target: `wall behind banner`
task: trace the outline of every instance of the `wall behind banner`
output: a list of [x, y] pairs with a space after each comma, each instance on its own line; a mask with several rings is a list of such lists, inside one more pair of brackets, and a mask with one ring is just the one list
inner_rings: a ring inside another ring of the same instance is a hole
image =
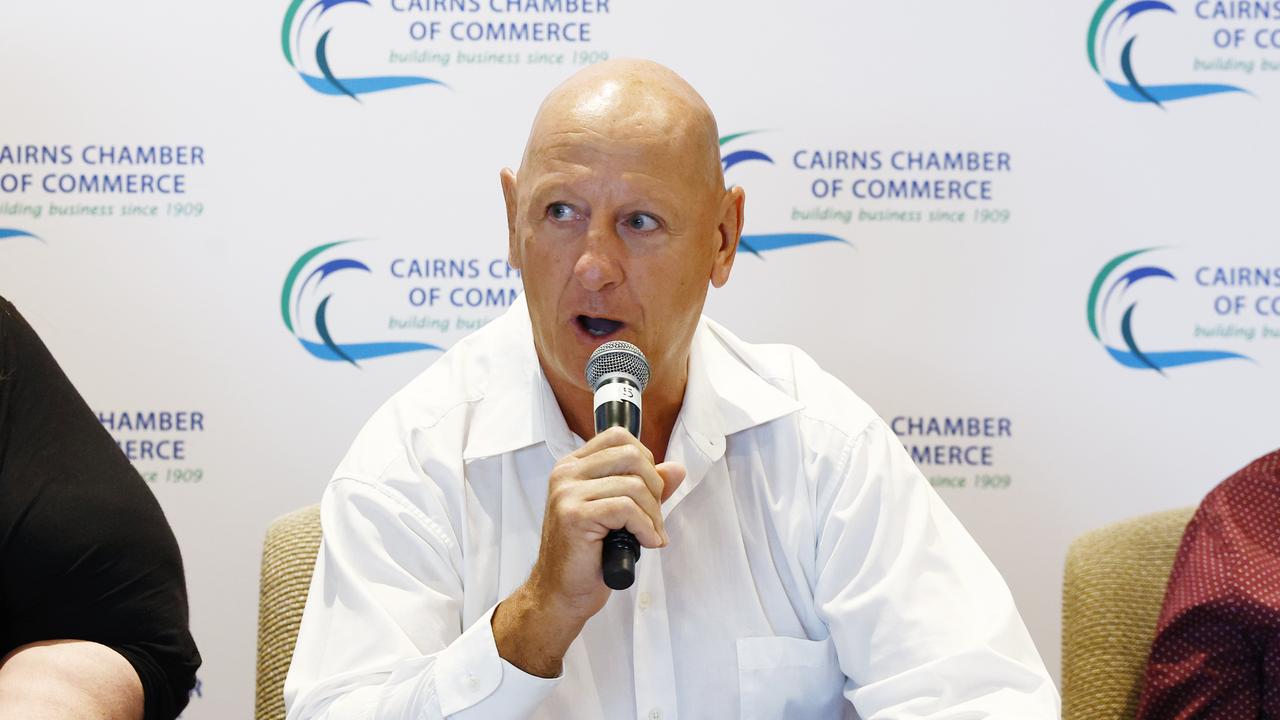
[[498, 169], [517, 163], [538, 100], [576, 68], [608, 57], [649, 56], [687, 76], [718, 113], [728, 180], [748, 189], [746, 236], [729, 286], [712, 294], [707, 311], [749, 340], [797, 344], [872, 403], [900, 435], [934, 485], [1002, 570], [1049, 667], [1058, 669], [1061, 565], [1067, 543], [1081, 532], [1135, 514], [1192, 504], [1227, 474], [1280, 443], [1273, 402], [1280, 387], [1280, 255], [1274, 208], [1280, 101], [1280, 17], [1234, 17], [1218, 4], [1180, 0], [1136, 11], [1107, 2], [679, 3], [672, 0], [370, 1], [215, 3], [55, 4], [13, 0], [0, 7], [0, 291], [27, 315], [161, 500], [185, 552], [194, 626], [205, 662], [187, 718], [247, 717], [252, 705], [258, 564], [263, 533], [272, 517], [318, 500], [329, 474], [370, 412], [459, 338], [503, 311], [521, 285], [507, 264]]

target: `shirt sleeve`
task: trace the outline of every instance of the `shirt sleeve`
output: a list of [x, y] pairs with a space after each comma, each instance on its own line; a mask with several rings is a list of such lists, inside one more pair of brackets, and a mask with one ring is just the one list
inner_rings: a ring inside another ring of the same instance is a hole
[[323, 537], [284, 693], [289, 720], [324, 719], [434, 720], [438, 718], [526, 718], [550, 693], [559, 680], [531, 676], [499, 657], [491, 627], [492, 608], [463, 628], [459, 543], [443, 511], [421, 510], [384, 485], [350, 479], [336, 479], [326, 490], [321, 506]]
[[131, 664], [143, 687], [145, 720], [171, 720], [187, 705], [201, 659], [189, 630], [187, 594], [179, 546], [156, 497], [119, 448], [36, 333], [12, 305], [0, 297], [0, 656], [32, 642], [69, 638], [93, 642], [112, 648]]
[[1255, 626], [1275, 625], [1276, 610], [1252, 603], [1247, 592], [1240, 592], [1235, 579], [1253, 576], [1235, 542], [1223, 492], [1210, 493], [1184, 532], [1166, 594], [1149, 658], [1137, 720], [1156, 720], [1197, 717], [1206, 712], [1214, 717], [1262, 717], [1262, 651], [1251, 639]]
[[921, 720], [980, 716], [994, 720], [1057, 720], [1061, 702], [1001, 576], [931, 487], [883, 421], [875, 420], [859, 435], [846, 441], [839, 467], [816, 497], [817, 549], [815, 603], [834, 640], [841, 668], [848, 679], [844, 693], [864, 720], [911, 717]]

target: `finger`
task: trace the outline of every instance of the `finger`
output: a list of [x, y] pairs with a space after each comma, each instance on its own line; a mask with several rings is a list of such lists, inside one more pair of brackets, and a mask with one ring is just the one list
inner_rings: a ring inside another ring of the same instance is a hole
[[589, 440], [580, 448], [569, 454], [578, 458], [586, 457], [605, 448], [628, 444], [633, 444], [639, 447], [650, 459], [652, 464], [652, 453], [628, 431], [621, 427], [611, 427], [599, 433]]
[[592, 501], [583, 506], [587, 516], [599, 524], [602, 537], [612, 530], [624, 529], [633, 534], [644, 548], [661, 548], [664, 544], [663, 539], [655, 528], [651, 519], [630, 497], [609, 497]]
[[665, 544], [666, 538], [660, 503], [650, 491], [648, 487], [640, 478], [633, 476], [611, 476], [581, 483], [580, 490], [585, 493], [580, 498], [585, 502], [612, 497], [629, 497], [650, 519]]
[[652, 456], [646, 452], [642, 452], [643, 446], [624, 444], [603, 449], [579, 460], [573, 473], [582, 478], [601, 478], [613, 475], [635, 475], [642, 479], [655, 499], [661, 496], [664, 482], [652, 462]]
[[655, 466], [655, 472], [663, 479], [663, 485], [660, 497], [660, 502], [664, 502], [670, 498], [687, 477], [687, 470], [683, 465], [677, 462], [665, 462]]

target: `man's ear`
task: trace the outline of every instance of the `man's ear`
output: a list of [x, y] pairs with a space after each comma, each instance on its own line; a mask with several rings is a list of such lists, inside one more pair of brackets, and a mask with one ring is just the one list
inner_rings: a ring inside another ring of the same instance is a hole
[[715, 255], [710, 278], [713, 286], [717, 288], [721, 287], [728, 281], [740, 240], [744, 218], [745, 192], [741, 187], [733, 186], [725, 192], [721, 202], [718, 232], [720, 243]]
[[517, 207], [517, 201], [516, 174], [509, 168], [504, 168], [500, 173], [500, 179], [505, 202], [509, 237], [508, 263], [512, 268], [520, 269], [522, 262], [516, 229]]

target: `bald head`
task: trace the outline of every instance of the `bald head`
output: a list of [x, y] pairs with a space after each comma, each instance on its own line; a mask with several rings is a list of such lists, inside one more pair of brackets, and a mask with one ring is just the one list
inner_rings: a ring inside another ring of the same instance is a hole
[[683, 78], [664, 66], [648, 60], [618, 59], [592, 65], [575, 74], [555, 89], [544, 99], [535, 118], [521, 164], [521, 175], [540, 159], [542, 152], [569, 142], [588, 142], [606, 152], [663, 152], [676, 171], [693, 173], [708, 191], [723, 191], [724, 185], [715, 118], [705, 101]]
[[[704, 100], [677, 74], [650, 61], [609, 61], [582, 70], [551, 92], [537, 112], [518, 174], [504, 168], [501, 177], [509, 228], [509, 262], [521, 271], [539, 361], [562, 407], [574, 412], [592, 407], [582, 371], [591, 353], [604, 342], [617, 338], [638, 345], [648, 357], [653, 375], [645, 399], [651, 408], [666, 402], [674, 417], [683, 395], [688, 355], [709, 286], [723, 286], [729, 276], [743, 224], [744, 191], [724, 186], [715, 121]], [[589, 411], [570, 426], [585, 433], [593, 427]]]

